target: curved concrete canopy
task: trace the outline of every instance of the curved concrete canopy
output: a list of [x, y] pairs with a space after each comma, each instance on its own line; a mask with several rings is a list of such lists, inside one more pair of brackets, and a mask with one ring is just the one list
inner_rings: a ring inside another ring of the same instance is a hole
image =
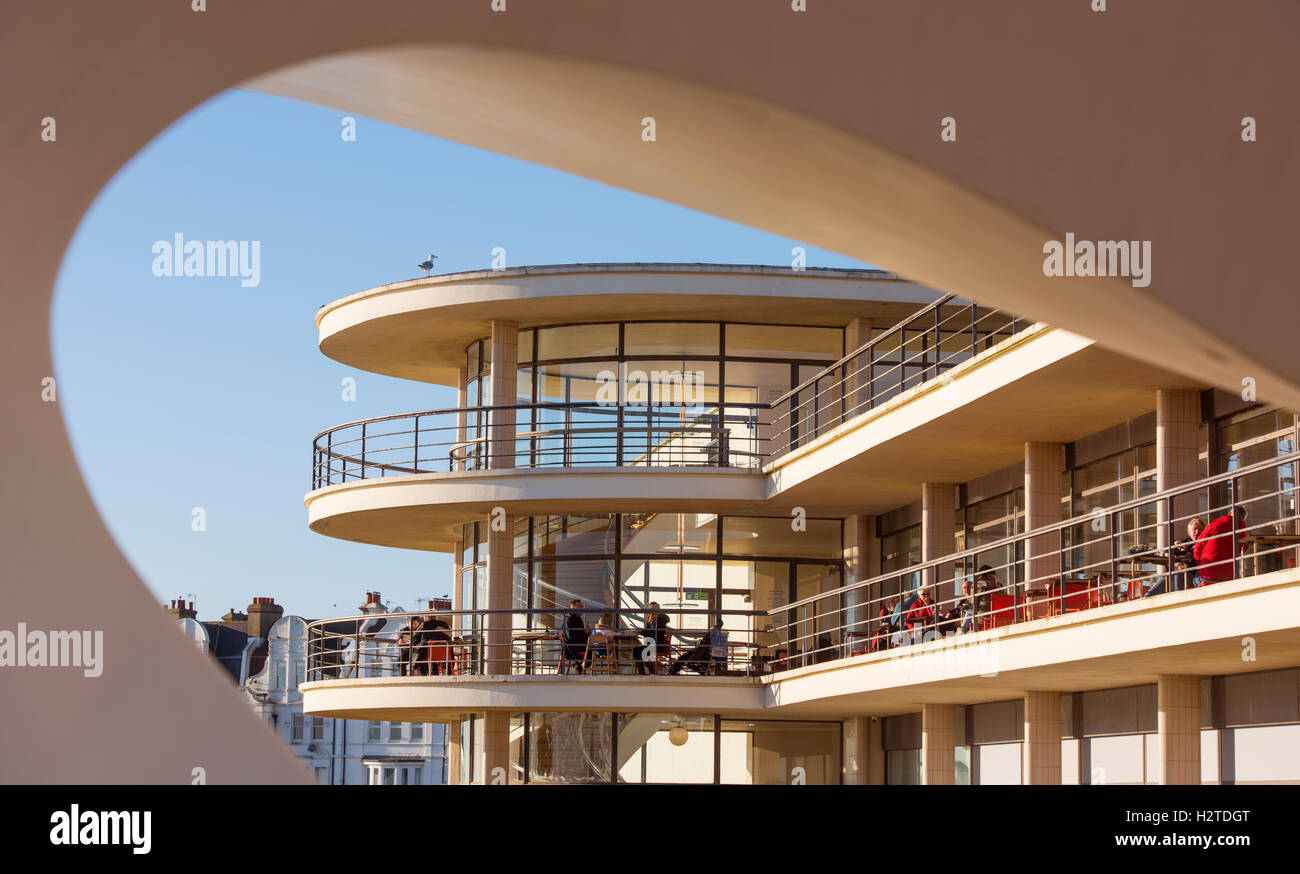
[[555, 513], [676, 512], [774, 513], [787, 505], [780, 501], [766, 501], [766, 477], [757, 471], [698, 467], [690, 468], [611, 468], [515, 469], [403, 475], [351, 482], [315, 490], [304, 498], [312, 531], [337, 538], [386, 546], [452, 552], [462, 523], [488, 517], [496, 507], [503, 507], [507, 514], [542, 515]]
[[871, 318], [876, 326], [892, 326], [941, 293], [881, 271], [782, 268], [743, 265], [644, 264], [593, 264], [532, 267], [445, 275], [386, 284], [324, 305], [316, 316], [321, 352], [350, 366], [387, 375], [448, 385], [457, 385], [457, 369], [465, 366], [465, 349], [470, 342], [490, 335], [493, 319], [512, 320], [522, 327], [621, 320], [712, 320], [767, 324], [792, 324], [842, 327], [856, 316]]
[[[0, 39], [0, 79], [13, 84], [0, 128], [0, 189], [6, 191], [0, 249], [6, 268], [8, 338], [0, 350], [8, 424], [0, 524], [11, 580], [0, 595], [0, 613], [49, 627], [102, 629], [117, 645], [112, 668], [92, 686], [77, 672], [2, 672], [0, 691], [26, 715], [9, 723], [6, 744], [25, 753], [0, 760], [3, 781], [185, 781], [200, 758], [213, 780], [305, 781], [306, 775], [248, 714], [213, 666], [176, 634], [110, 539], [76, 471], [57, 405], [40, 401], [40, 385], [52, 372], [48, 299], [66, 244], [92, 200], [120, 166], [181, 114], [223, 89], [289, 65], [336, 56], [260, 86], [425, 129], [692, 206], [863, 258], [921, 281], [1062, 326], [1219, 386], [1255, 378], [1261, 398], [1300, 409], [1300, 349], [1291, 340], [1299, 300], [1291, 294], [1297, 181], [1294, 49], [1300, 30], [1300, 8], [1290, 0], [1259, 0], [1247, 9], [1215, 0], [1150, 0], [1097, 15], [1087, 5], [1008, 0], [993, 4], [824, 2], [805, 13], [749, 0], [614, 5], [602, 0], [515, 3], [503, 14], [486, 4], [391, 0], [380, 15], [347, 1], [230, 5], [195, 14], [188, 4], [123, 0], [111, 6], [32, 3], [13, 8]], [[1155, 281], [1144, 290], [1116, 280], [1044, 279], [1040, 253], [1043, 240], [1071, 231], [1081, 239], [1153, 240]], [[96, 744], [67, 744], [68, 725], [93, 727]], [[1259, 119], [1259, 142], [1242, 143], [1239, 124], [1246, 114]], [[958, 142], [938, 137], [943, 117], [959, 120]], [[641, 118], [657, 118], [657, 141], [641, 141]], [[57, 142], [39, 136], [45, 117], [58, 119]], [[415, 42], [443, 47], [393, 50]]]

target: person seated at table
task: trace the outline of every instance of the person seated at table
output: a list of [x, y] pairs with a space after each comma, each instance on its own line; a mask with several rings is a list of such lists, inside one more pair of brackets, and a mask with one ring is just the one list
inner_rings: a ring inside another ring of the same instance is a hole
[[978, 570], [974, 585], [975, 597], [975, 611], [976, 617], [987, 615], [991, 609], [991, 597], [993, 593], [1000, 591], [1002, 587], [997, 578], [996, 572], [988, 565], [982, 565]]
[[657, 656], [668, 653], [670, 637], [668, 628], [669, 624], [669, 617], [660, 611], [660, 605], [656, 602], [650, 602], [647, 606], [648, 613], [646, 623], [643, 629], [643, 638], [648, 638], [651, 642], [641, 644], [637, 650], [637, 657], [634, 661], [636, 672], [640, 674], [657, 674]]
[[835, 645], [831, 637], [827, 632], [817, 635], [813, 657], [813, 663], [822, 663], [836, 659]]
[[916, 601], [906, 614], [906, 629], [912, 634], [914, 639], [918, 639], [924, 631], [925, 627], [934, 623], [935, 619], [934, 603], [928, 590], [923, 587], [917, 591], [918, 596]]
[[958, 633], [970, 633], [973, 629], [976, 608], [976, 602], [974, 596], [974, 582], [969, 578], [964, 578], [961, 583], [962, 597], [955, 605], [958, 616]]
[[401, 676], [414, 675], [416, 665], [412, 662], [413, 656], [418, 659], [418, 651], [414, 646], [414, 638], [419, 629], [422, 617], [414, 615], [408, 625], [399, 632], [399, 668]]
[[424, 663], [425, 673], [442, 675], [450, 672], [449, 660], [450, 652], [444, 646], [441, 652], [444, 657], [433, 659], [435, 645], [447, 644], [451, 642], [451, 636], [447, 633], [451, 628], [444, 620], [430, 616], [421, 617], [420, 629], [414, 637], [419, 644], [420, 657]]
[[893, 638], [898, 630], [897, 618], [902, 598], [898, 596], [892, 596], [882, 606], [879, 612], [877, 633], [873, 639], [873, 650], [888, 648], [898, 644]]
[[[1237, 506], [1234, 513], [1225, 514], [1209, 524], [1195, 541], [1193, 553], [1202, 585], [1234, 579], [1234, 561], [1239, 551], [1239, 546], [1245, 542], [1248, 536], [1245, 524], [1248, 514], [1245, 506]], [[1232, 532], [1236, 528], [1236, 543], [1233, 542]]]
[[564, 659], [569, 664], [576, 665], [579, 674], [583, 673], [583, 665], [588, 638], [588, 632], [582, 614], [576, 611], [583, 609], [583, 602], [579, 599], [573, 599], [570, 604], [571, 611], [565, 617], [561, 635]]
[[587, 645], [585, 655], [584, 668], [589, 671], [593, 660], [597, 655], [609, 656], [615, 636], [611, 614], [603, 614], [587, 637]]
[[[958, 633], [960, 623], [963, 617], [963, 600], [955, 599], [947, 608], [940, 611], [938, 623], [938, 633], [942, 636], [954, 635]], [[962, 587], [963, 595], [970, 596], [968, 580], [962, 580]]]
[[[1195, 569], [1194, 545], [1204, 527], [1203, 521], [1197, 517], [1188, 521], [1187, 530], [1188, 537], [1177, 540], [1171, 549], [1173, 591], [1181, 591], [1195, 586], [1197, 579]], [[1167, 589], [1166, 584], [1169, 577], [1162, 577], [1147, 590], [1143, 597], [1149, 597], [1164, 593]]]
[[727, 635], [723, 628], [720, 618], [713, 626], [701, 636], [699, 643], [673, 661], [667, 673], [677, 676], [685, 666], [702, 675], [707, 674], [714, 663], [720, 661], [725, 664], [726, 657]]

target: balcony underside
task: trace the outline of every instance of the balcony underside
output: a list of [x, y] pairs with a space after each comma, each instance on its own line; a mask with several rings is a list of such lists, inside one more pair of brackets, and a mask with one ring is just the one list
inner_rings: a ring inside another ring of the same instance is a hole
[[1023, 461], [1026, 442], [1071, 442], [1154, 410], [1156, 389], [1204, 388], [1186, 378], [1134, 360], [1071, 333], [1046, 326], [1038, 326], [1004, 342], [1000, 349], [953, 368], [950, 380], [929, 381], [844, 424], [764, 468], [770, 476], [769, 497], [822, 514], [879, 513], [918, 500], [923, 482], [961, 483]]
[[522, 711], [716, 713], [754, 716], [763, 712], [764, 690], [759, 679], [739, 677], [660, 677], [551, 675], [547, 676], [472, 676], [377, 678], [323, 681], [303, 684], [304, 712], [324, 716], [373, 720], [442, 722], [461, 714], [490, 710], [515, 712]]
[[764, 501], [765, 477], [753, 470], [695, 467], [691, 468], [622, 468], [514, 469], [410, 475], [359, 480], [318, 490], [306, 496], [310, 527], [315, 532], [342, 539], [388, 546], [446, 552], [452, 552], [459, 527], [468, 519], [489, 518], [495, 508], [502, 507], [507, 514], [544, 515], [554, 513], [623, 512], [711, 512], [739, 514], [769, 512], [777, 504]]

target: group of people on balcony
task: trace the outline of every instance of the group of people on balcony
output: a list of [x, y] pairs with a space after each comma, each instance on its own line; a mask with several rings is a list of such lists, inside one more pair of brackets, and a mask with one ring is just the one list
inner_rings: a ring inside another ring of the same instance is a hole
[[438, 675], [450, 673], [452, 659], [450, 645], [452, 641], [449, 624], [444, 620], [432, 615], [414, 616], [408, 626], [399, 633], [400, 674], [404, 676], [419, 676]]
[[[869, 648], [876, 651], [919, 641], [928, 637], [970, 633], [992, 623], [994, 593], [1004, 593], [1004, 587], [991, 567], [983, 564], [974, 576], [961, 580], [961, 597], [943, 605], [938, 605], [931, 590], [923, 585], [904, 595], [894, 596], [882, 604], [877, 617], [877, 627]], [[1141, 596], [1147, 597], [1230, 580], [1234, 577], [1234, 563], [1248, 537], [1245, 523], [1249, 515], [1245, 507], [1238, 506], [1207, 525], [1197, 517], [1188, 522], [1186, 537], [1175, 542], [1170, 549], [1171, 571], [1157, 580]], [[1110, 574], [1103, 573], [1094, 578], [1099, 582], [1110, 582]], [[1136, 554], [1144, 554], [1150, 550], [1138, 546]]]
[[[720, 618], [704, 633], [674, 631], [669, 628], [669, 618], [656, 601], [648, 603], [645, 623], [642, 628], [621, 631], [615, 627], [613, 615], [609, 613], [600, 616], [594, 627], [588, 630], [583, 615], [584, 603], [574, 598], [561, 626], [562, 670], [588, 674], [598, 660], [617, 659], [617, 643], [626, 638], [632, 645], [633, 663], [636, 674], [658, 674], [661, 667], [674, 676], [686, 668], [702, 675], [713, 672], [726, 664], [728, 640]], [[671, 660], [671, 637], [675, 636], [698, 637], [698, 642]]]

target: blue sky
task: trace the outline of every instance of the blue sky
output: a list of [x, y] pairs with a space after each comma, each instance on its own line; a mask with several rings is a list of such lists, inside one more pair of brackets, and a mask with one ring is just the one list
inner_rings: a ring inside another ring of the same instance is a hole
[[[434, 251], [440, 273], [487, 268], [493, 247], [505, 246], [510, 266], [591, 261], [743, 262], [789, 265], [792, 241], [587, 180], [358, 117], [354, 143], [341, 139], [343, 113], [272, 97], [231, 90], [194, 109], [138, 154], [99, 195], [71, 242], [56, 284], [52, 333], [59, 397], [78, 463], [101, 515], [124, 553], [161, 602], [195, 594], [201, 618], [213, 618], [260, 595], [274, 596], [287, 611], [312, 618], [353, 613], [366, 590], [379, 590], [387, 603], [414, 608], [417, 600], [452, 592], [450, 556], [336, 541], [309, 531], [302, 499], [310, 486], [311, 438], [325, 427], [365, 417], [455, 405], [455, 391], [353, 370], [321, 355], [312, 318], [321, 304], [369, 287], [421, 275], [415, 265]], [[180, 232], [189, 240], [260, 240], [261, 282], [245, 289], [236, 277], [155, 277], [152, 246]], [[807, 246], [807, 266], [862, 267], [863, 263]], [[356, 401], [343, 401], [340, 383], [346, 375], [356, 378]], [[191, 530], [195, 507], [204, 508], [206, 531]]]

